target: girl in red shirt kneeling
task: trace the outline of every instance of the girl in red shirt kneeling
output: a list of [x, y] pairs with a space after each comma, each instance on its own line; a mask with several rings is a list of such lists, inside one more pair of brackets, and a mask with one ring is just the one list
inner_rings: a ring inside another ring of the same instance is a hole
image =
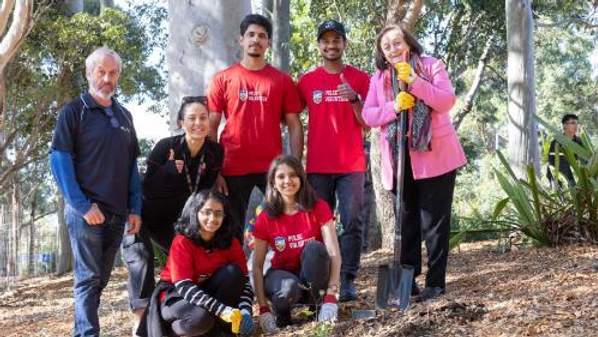
[[[255, 257], [253, 267], [254, 284], [258, 302], [260, 306], [260, 325], [265, 333], [275, 332], [280, 327], [291, 324], [291, 308], [298, 303], [316, 304], [321, 299], [320, 291], [325, 291], [317, 320], [323, 321], [336, 320], [338, 310], [337, 301], [341, 259], [333, 214], [325, 201], [317, 199], [314, 191], [307, 181], [305, 172], [299, 160], [291, 156], [279, 156], [272, 162], [267, 175], [267, 184], [264, 210], [256, 220], [254, 235], [255, 239]], [[264, 259], [269, 245], [274, 251], [272, 266], [264, 277], [263, 272]], [[271, 301], [275, 315], [270, 310], [267, 299]]]
[[[175, 228], [176, 234], [172, 243], [165, 267], [160, 276], [160, 282], [155, 293], [159, 294], [159, 305], [153, 297], [150, 307], [159, 307], [160, 321], [167, 322], [167, 333], [173, 332], [178, 336], [214, 335], [231, 332], [231, 322], [240, 309], [241, 317], [240, 334], [248, 334], [253, 330], [252, 313], [253, 292], [249, 283], [245, 255], [238, 239], [234, 238], [226, 198], [217, 191], [203, 190], [196, 194], [192, 194], [187, 201]], [[148, 325], [148, 330], [152, 330], [151, 319]]]

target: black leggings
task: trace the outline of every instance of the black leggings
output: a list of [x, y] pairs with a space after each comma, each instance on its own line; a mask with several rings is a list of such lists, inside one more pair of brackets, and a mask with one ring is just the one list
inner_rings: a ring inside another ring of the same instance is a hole
[[[172, 331], [179, 336], [194, 336], [208, 334], [212, 334], [222, 330], [230, 333], [230, 323], [225, 323], [204, 308], [191, 304], [178, 295], [173, 287], [169, 292], [166, 299], [160, 306], [161, 314], [163, 319], [171, 324]], [[229, 264], [222, 267], [215, 272], [210, 279], [203, 282], [200, 286], [203, 290], [224, 304], [233, 307], [237, 307], [242, 293], [245, 282], [245, 278], [237, 265]]]
[[330, 274], [330, 258], [325, 246], [322, 242], [314, 241], [307, 242], [301, 254], [301, 264], [299, 276], [289, 271], [278, 269], [270, 269], [265, 277], [264, 284], [266, 295], [270, 300], [277, 315], [284, 315], [289, 314], [293, 306], [298, 303], [315, 303], [320, 296], [320, 290], [326, 290], [328, 285]]

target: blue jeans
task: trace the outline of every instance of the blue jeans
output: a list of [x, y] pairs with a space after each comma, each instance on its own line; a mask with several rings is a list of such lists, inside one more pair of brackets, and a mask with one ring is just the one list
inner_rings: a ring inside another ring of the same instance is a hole
[[73, 209], [67, 205], [65, 212], [65, 218], [68, 229], [74, 261], [74, 274], [75, 322], [73, 336], [77, 337], [90, 336], [99, 336], [100, 327], [99, 326], [98, 311], [101, 293], [109, 281], [115, 257], [121, 243], [125, 225], [125, 217], [104, 212], [106, 220], [103, 224], [91, 226]]
[[309, 174], [308, 179], [309, 183], [315, 190], [318, 195], [327, 202], [333, 211], [338, 200], [338, 211], [340, 214], [340, 221], [342, 229], [339, 239], [342, 260], [341, 271], [341, 276], [345, 279], [354, 279], [357, 275], [360, 263], [361, 249], [363, 237], [363, 222], [360, 216], [362, 205], [364, 185], [364, 172], [355, 172], [357, 173], [339, 174]]

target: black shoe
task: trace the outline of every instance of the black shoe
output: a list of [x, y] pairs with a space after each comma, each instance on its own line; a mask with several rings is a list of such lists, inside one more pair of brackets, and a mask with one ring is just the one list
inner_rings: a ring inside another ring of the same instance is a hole
[[358, 296], [357, 297], [357, 292], [353, 283], [353, 280], [346, 279], [346, 280], [341, 283], [341, 285], [339, 297], [339, 301], [344, 302], [356, 300]]
[[416, 282], [414, 278], [412, 285], [411, 292], [411, 296], [416, 296], [420, 294], [421, 292], [421, 291]]
[[292, 325], [291, 313], [289, 312], [287, 313], [277, 313], [276, 316], [276, 323], [277, 327], [282, 328], [283, 328], [289, 325]]
[[444, 288], [436, 287], [425, 287], [421, 293], [414, 298], [414, 302], [422, 302], [439, 297], [440, 296], [445, 293], [445, 292]]

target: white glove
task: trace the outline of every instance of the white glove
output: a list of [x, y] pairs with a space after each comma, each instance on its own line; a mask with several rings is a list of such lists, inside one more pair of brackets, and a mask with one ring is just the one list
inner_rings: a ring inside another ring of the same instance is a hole
[[335, 303], [325, 303], [321, 305], [320, 311], [318, 316], [318, 320], [319, 322], [326, 321], [335, 321], [337, 320], [338, 310], [338, 305]]
[[270, 312], [266, 312], [261, 314], [258, 318], [261, 329], [264, 334], [272, 334], [278, 332], [279, 330], [276, 324], [274, 315]]

